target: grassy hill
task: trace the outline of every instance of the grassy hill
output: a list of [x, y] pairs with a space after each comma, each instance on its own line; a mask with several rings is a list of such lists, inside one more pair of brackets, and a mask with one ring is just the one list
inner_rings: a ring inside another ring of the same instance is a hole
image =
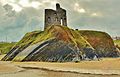
[[11, 60], [18, 61], [72, 61], [76, 56], [76, 55], [80, 57], [78, 58], [82, 58], [83, 54], [87, 55], [85, 56], [91, 58], [93, 58], [93, 56], [97, 55], [101, 57], [114, 57], [118, 56], [118, 52], [115, 50], [115, 46], [112, 39], [108, 34], [104, 32], [92, 31], [81, 31], [70, 29], [67, 27], [65, 26], [55, 25], [49, 27], [44, 31], [36, 31], [30, 32], [26, 34], [25, 35], [18, 43], [16, 43], [12, 49], [2, 60], [6, 60], [11, 61]]
[[0, 52], [1, 54], [5, 54], [9, 52], [11, 48], [15, 45], [15, 42], [10, 43], [8, 42], [0, 42]]
[[35, 44], [39, 42], [43, 42], [47, 40], [56, 38], [57, 39], [65, 41], [63, 42], [68, 42], [73, 44], [79, 47], [85, 46], [83, 47], [85, 47], [87, 43], [89, 47], [90, 46], [89, 42], [88, 42], [82, 37], [78, 31], [73, 31], [75, 30], [69, 29], [70, 28], [63, 26], [58, 26], [60, 25], [57, 26], [53, 26], [49, 27], [44, 31], [36, 31], [30, 32], [26, 34], [25, 35], [15, 46], [15, 47], [19, 47], [22, 48], [20, 49], [25, 48], [26, 45], [31, 45]]

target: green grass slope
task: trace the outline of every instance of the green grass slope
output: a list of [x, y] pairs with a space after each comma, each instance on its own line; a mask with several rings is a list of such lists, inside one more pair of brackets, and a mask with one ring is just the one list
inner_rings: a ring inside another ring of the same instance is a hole
[[114, 40], [115, 45], [118, 45], [120, 48], [120, 40]]
[[103, 32], [95, 31], [81, 30], [81, 31], [70, 29], [66, 26], [54, 25], [53, 26], [49, 26], [45, 31], [38, 31], [30, 32], [26, 34], [25, 35], [13, 48], [2, 60], [6, 60], [9, 61], [13, 60], [18, 62], [20, 57], [20, 61], [41, 61], [39, 60], [46, 61], [52, 60], [59, 61], [57, 60], [63, 61], [63, 59], [67, 61], [69, 60], [69, 61], [73, 59], [77, 53], [78, 54], [82, 56], [84, 55], [82, 54], [89, 55], [86, 57], [90, 57], [94, 55], [98, 54], [98, 56], [103, 57], [114, 57], [118, 56], [114, 43], [112, 39], [107, 33]]
[[117, 48], [120, 50], [120, 40], [114, 40], [114, 42]]
[[73, 44], [79, 47], [80, 48], [81, 47], [85, 47], [86, 45], [90, 46], [89, 42], [88, 42], [80, 35], [78, 31], [73, 31], [75, 30], [69, 29], [69, 28], [65, 26], [61, 26], [57, 25], [58, 26], [52, 26], [48, 27], [45, 31], [38, 31], [30, 32], [26, 34], [25, 35], [15, 46], [16, 47], [20, 46], [18, 47], [23, 48], [25, 47], [23, 46], [26, 46], [28, 44], [32, 45], [38, 43], [39, 42], [43, 42], [49, 39], [53, 39], [54, 38], [65, 41], [66, 42], [72, 43]]
[[25, 46], [29, 44], [32, 44], [33, 42], [33, 40], [34, 42], [37, 36], [42, 36], [40, 35], [44, 32], [40, 31], [34, 31], [32, 32], [26, 33], [24, 37], [17, 43], [16, 43], [14, 47], [19, 47], [20, 49], [24, 49]]
[[15, 44], [14, 42], [10, 43], [6, 42], [0, 42], [0, 54], [7, 54], [10, 50]]
[[[25, 35], [14, 47], [12, 51], [8, 52], [10, 53], [6, 55], [4, 59], [5, 61], [5, 59], [9, 60], [13, 60], [18, 54], [19, 56], [19, 53], [23, 52], [21, 51], [25, 52], [26, 52], [25, 48], [31, 47], [29, 46], [33, 47], [33, 51], [31, 51], [25, 55], [23, 56], [26, 56], [34, 51], [35, 51], [33, 45], [37, 45], [38, 43], [41, 44], [47, 42], [48, 42], [49, 45], [44, 47], [43, 51], [47, 53], [41, 54], [39, 56], [43, 55], [41, 56], [45, 56], [45, 54], [47, 54], [47, 56], [48, 56], [50, 52], [54, 52], [53, 54], [57, 52], [60, 53], [58, 52], [64, 53], [63, 51], [69, 51], [71, 52], [75, 50], [75, 53], [77, 49], [75, 48], [79, 48], [81, 50], [87, 46], [88, 47], [92, 49], [94, 49], [89, 43], [89, 42], [84, 39], [80, 34], [79, 32], [72, 29], [69, 29], [68, 27], [64, 26], [56, 25], [53, 26], [48, 27], [45, 31], [38, 31], [30, 32], [26, 34]], [[62, 49], [64, 50], [61, 51], [61, 47], [64, 47], [64, 46], [66, 47]], [[39, 46], [38, 50], [40, 48]], [[29, 50], [28, 48], [27, 50]], [[24, 50], [25, 50], [25, 51], [22, 51]], [[66, 53], [67, 56], [67, 52]], [[52, 40], [54, 41], [51, 41]]]

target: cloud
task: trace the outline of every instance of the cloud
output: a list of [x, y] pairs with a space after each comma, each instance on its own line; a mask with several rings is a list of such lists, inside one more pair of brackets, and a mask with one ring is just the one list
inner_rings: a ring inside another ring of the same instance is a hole
[[102, 14], [98, 12], [95, 12], [91, 14], [91, 17], [102, 17], [103, 15]]
[[27, 7], [31, 7], [36, 9], [40, 9], [42, 7], [47, 8], [45, 7], [53, 8], [54, 6], [57, 2], [57, 0], [1, 0], [0, 3], [2, 3], [3, 6], [7, 4], [12, 6], [13, 10], [15, 10], [17, 12], [23, 11], [21, 10]]
[[[16, 12], [20, 12], [22, 10], [22, 7], [20, 5], [16, 4], [16, 0], [2, 0], [0, 2], [2, 4], [2, 6], [6, 6], [7, 8], [9, 9], [9, 8], [12, 8], [12, 10], [16, 11]], [[8, 8], [8, 7], [10, 7]], [[7, 6], [6, 6], [7, 5]], [[8, 6], [9, 5], [9, 6]]]
[[36, 9], [38, 9], [41, 4], [40, 2], [36, 1], [29, 2], [31, 1], [29, 0], [17, 0], [19, 1], [13, 0], [1, 0], [0, 3], [1, 1], [2, 5], [7, 5], [5, 4], [11, 5], [13, 9], [11, 10], [15, 10], [17, 12], [23, 11], [21, 10], [25, 8], [23, 7], [32, 7]]
[[17, 3], [24, 7], [30, 7], [31, 6], [29, 0], [21, 0]]
[[86, 11], [83, 7], [82, 9], [78, 3], [75, 3], [74, 6], [74, 10], [80, 13], [86, 13]]
[[40, 5], [41, 5], [43, 4], [37, 1], [31, 1], [30, 3], [30, 0], [21, 0], [17, 3], [23, 7], [32, 7], [36, 9], [38, 9]]
[[[109, 33], [110, 35], [115, 36], [120, 36], [119, 32], [120, 26], [119, 19], [120, 21], [120, 4], [119, 6], [120, 0], [108, 0], [110, 1], [104, 0], [0, 0], [0, 36], [1, 36], [0, 40], [4, 40], [6, 37], [7, 34], [8, 38], [9, 41], [20, 40], [25, 33], [35, 30], [43, 30], [44, 24], [44, 9], [48, 8], [49, 9], [55, 9], [55, 4], [59, 2], [62, 5], [60, 6], [64, 8], [67, 10], [68, 24], [69, 27], [76, 29], [76, 28], [81, 29], [88, 29], [104, 31]], [[7, 4], [10, 5], [10, 6], [6, 8], [2, 7]], [[7, 9], [10, 8], [11, 7], [11, 9]], [[13, 36], [14, 35], [16, 36]]]
[[9, 4], [13, 7], [12, 11], [13, 10], [17, 12], [23, 11], [21, 10], [24, 9], [20, 6], [16, 4], [10, 3]]
[[31, 2], [31, 6], [34, 8], [39, 9], [39, 6], [42, 5], [42, 4], [36, 1], [32, 1], [34, 2]]

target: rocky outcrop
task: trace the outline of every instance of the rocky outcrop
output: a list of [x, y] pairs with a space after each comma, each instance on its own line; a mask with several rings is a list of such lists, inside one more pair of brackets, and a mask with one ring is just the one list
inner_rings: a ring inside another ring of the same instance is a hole
[[98, 55], [100, 57], [118, 57], [119, 54], [117, 48], [116, 50], [116, 46], [114, 44], [113, 40], [110, 35], [104, 32], [96, 31], [82, 30], [80, 31], [79, 31], [82, 36], [90, 43], [95, 50], [95, 51]]
[[[93, 32], [92, 38], [93, 36], [94, 40], [86, 35], [85, 32], [78, 31], [71, 29], [68, 28], [68, 27], [56, 25], [57, 26], [51, 26], [47, 28], [44, 32], [38, 31], [31, 32], [26, 34], [11, 50], [2, 60], [7, 61], [45, 61], [54, 62], [52, 61], [59, 62], [77, 61], [79, 61], [87, 58], [92, 59], [96, 56], [98, 59], [98, 57], [114, 57], [119, 56], [117, 50], [115, 53], [115, 47], [113, 51], [111, 47], [114, 47], [114, 44], [112, 44], [112, 41], [110, 37], [107, 37], [105, 40], [107, 41], [103, 41], [102, 38], [104, 39], [103, 37], [97, 42], [95, 43], [94, 44], [95, 39], [95, 36], [97, 41], [99, 39], [94, 34]], [[97, 49], [100, 52], [106, 52], [105, 53], [106, 56], [104, 56], [104, 53], [103, 54], [103, 56], [99, 53], [98, 53]], [[106, 55], [106, 53], [109, 54], [114, 54], [114, 56], [112, 56]], [[108, 34], [104, 33], [103, 34], [106, 38], [106, 35], [109, 36]], [[110, 49], [110, 51], [107, 51], [107, 49]], [[98, 42], [105, 42], [101, 44], [101, 43]], [[104, 46], [106, 45], [110, 45], [108, 46]], [[103, 44], [103, 46], [101, 46], [102, 44]], [[102, 51], [100, 50], [101, 48], [102, 50]], [[104, 44], [105, 43], [105, 45]]]

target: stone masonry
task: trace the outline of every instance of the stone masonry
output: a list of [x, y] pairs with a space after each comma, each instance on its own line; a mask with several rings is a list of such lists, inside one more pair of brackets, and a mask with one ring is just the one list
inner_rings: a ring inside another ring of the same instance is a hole
[[55, 25], [60, 25], [67, 26], [67, 21], [66, 10], [61, 8], [59, 4], [57, 2], [56, 6], [56, 10], [50, 9], [45, 9], [45, 19], [44, 28], [45, 30], [48, 26]]

